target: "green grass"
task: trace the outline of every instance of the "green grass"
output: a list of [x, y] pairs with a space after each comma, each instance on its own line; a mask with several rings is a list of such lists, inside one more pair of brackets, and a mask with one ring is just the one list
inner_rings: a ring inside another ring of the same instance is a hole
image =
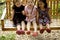
[[4, 34], [0, 35], [0, 40], [15, 40], [16, 37], [15, 34], [10, 33], [8, 34]]

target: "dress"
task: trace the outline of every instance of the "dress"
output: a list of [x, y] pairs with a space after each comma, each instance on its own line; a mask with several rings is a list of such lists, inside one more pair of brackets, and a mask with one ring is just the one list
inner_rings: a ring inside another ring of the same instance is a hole
[[23, 9], [24, 11], [24, 6], [22, 5], [19, 7], [18, 7], [14, 5], [13, 8], [14, 12], [13, 21], [14, 25], [17, 25], [19, 22], [21, 25], [21, 21], [25, 21], [26, 16], [22, 14]]
[[29, 20], [29, 16], [26, 17], [26, 21], [29, 22], [37, 21], [36, 20], [36, 14], [35, 16], [36, 8], [38, 7], [34, 6], [32, 9], [28, 8], [28, 5], [26, 5], [25, 8], [25, 12], [27, 12], [28, 16], [29, 14], [31, 18]]
[[39, 12], [39, 23], [43, 25], [44, 26], [46, 26], [46, 24], [50, 24], [50, 20], [51, 22], [50, 17], [48, 13], [48, 10], [42, 11], [44, 10], [38, 10]]

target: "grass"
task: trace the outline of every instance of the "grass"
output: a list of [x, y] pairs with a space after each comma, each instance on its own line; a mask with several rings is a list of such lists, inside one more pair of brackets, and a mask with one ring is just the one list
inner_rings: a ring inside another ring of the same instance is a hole
[[4, 34], [0, 35], [0, 40], [15, 40], [15, 36], [16, 38], [15, 34], [10, 33], [8, 34]]

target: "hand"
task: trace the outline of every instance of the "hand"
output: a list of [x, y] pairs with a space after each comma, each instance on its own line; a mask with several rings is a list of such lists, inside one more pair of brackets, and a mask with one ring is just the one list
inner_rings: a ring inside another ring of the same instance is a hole
[[30, 18], [32, 19], [36, 17], [31, 15]]
[[25, 15], [24, 11], [22, 11], [22, 14]]

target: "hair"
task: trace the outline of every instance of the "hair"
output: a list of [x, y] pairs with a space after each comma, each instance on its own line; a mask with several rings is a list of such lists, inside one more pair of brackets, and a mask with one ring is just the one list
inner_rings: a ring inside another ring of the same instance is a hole
[[47, 5], [47, 4], [46, 0], [39, 0], [38, 3], [38, 8], [41, 8], [39, 6], [39, 2], [43, 2], [44, 4], [44, 8], [48, 8]]

